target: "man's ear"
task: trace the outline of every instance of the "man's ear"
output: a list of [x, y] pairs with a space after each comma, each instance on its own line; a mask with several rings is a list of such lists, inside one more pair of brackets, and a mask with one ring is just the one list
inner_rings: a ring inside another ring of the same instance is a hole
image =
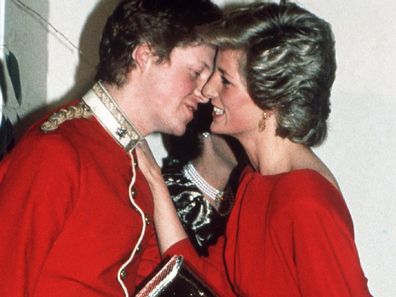
[[132, 53], [132, 57], [134, 60], [137, 68], [143, 71], [150, 65], [155, 57], [155, 55], [153, 54], [151, 46], [147, 43], [145, 42], [137, 45]]

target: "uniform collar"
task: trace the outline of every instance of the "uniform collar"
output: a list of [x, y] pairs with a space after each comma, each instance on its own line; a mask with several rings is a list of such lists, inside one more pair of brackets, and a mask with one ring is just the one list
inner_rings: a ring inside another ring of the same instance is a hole
[[116, 141], [117, 143], [127, 151], [131, 151], [135, 148], [139, 141], [143, 140], [143, 138], [137, 130], [127, 118], [121, 109], [99, 80], [83, 97], [82, 99], [86, 105], [90, 108], [96, 118], [100, 123]]

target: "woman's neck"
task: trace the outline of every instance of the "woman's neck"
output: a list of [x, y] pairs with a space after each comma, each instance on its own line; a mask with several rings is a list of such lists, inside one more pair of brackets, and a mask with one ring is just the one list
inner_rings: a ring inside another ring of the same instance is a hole
[[316, 155], [310, 148], [302, 144], [295, 143], [286, 138], [276, 137], [262, 138], [255, 138], [254, 141], [241, 141], [254, 168], [262, 175], [275, 175], [301, 169], [308, 169], [316, 171], [324, 177], [337, 188], [340, 189], [335, 178], [327, 167]]
[[289, 139], [271, 135], [260, 134], [256, 137], [247, 139], [240, 139], [241, 143], [243, 146], [253, 167], [262, 175], [273, 175], [294, 170], [301, 165], [298, 160], [308, 159], [312, 152], [309, 148], [301, 144], [293, 143]]

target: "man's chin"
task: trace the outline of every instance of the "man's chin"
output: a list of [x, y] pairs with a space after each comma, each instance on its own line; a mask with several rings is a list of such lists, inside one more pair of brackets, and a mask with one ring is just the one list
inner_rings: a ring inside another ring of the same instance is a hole
[[176, 136], [180, 136], [184, 135], [184, 134], [186, 130], [186, 125], [182, 125], [182, 124], [178, 126], [174, 126], [170, 131], [169, 130], [167, 134], [173, 135]]
[[184, 134], [186, 130], [185, 126], [183, 129], [181, 129], [173, 131], [172, 135], [173, 134], [175, 136], [180, 136], [184, 135]]

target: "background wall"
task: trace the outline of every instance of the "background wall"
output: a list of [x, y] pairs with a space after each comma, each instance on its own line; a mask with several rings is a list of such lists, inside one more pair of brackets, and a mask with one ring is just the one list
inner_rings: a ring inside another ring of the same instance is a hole
[[[2, 62], [4, 58], [3, 52], [4, 53], [3, 45], [4, 43], [4, 32], [5, 8], [5, 2], [4, 0], [0, 0], [0, 67], [2, 67], [1, 61]], [[4, 93], [0, 92], [0, 127], [1, 125], [2, 121], [3, 99], [3, 94]], [[1, 89], [1, 85], [0, 87]]]
[[[366, 0], [306, 0], [298, 2], [327, 20], [332, 24], [336, 39], [338, 66], [337, 76], [332, 95], [332, 110], [328, 140], [317, 152], [333, 171], [341, 186], [355, 223], [356, 239], [363, 267], [369, 280], [369, 286], [374, 296], [396, 297], [396, 269], [393, 265], [396, 261], [396, 203], [394, 197], [396, 190], [395, 174], [396, 160], [396, 122], [394, 114], [396, 107], [396, 85], [393, 81], [396, 76], [396, 39], [394, 35], [396, 31], [396, 2], [392, 0], [377, 2]], [[97, 58], [97, 46], [106, 17], [118, 1], [76, 0], [61, 1], [51, 0], [5, 0], [5, 7], [5, 30], [5, 39], [0, 49], [14, 53], [19, 62], [23, 100], [20, 106], [6, 106], [10, 113], [17, 114], [24, 119], [22, 129], [46, 110], [43, 106], [50, 106], [82, 95], [91, 83]], [[148, 138], [159, 161], [166, 155], [159, 135]], [[217, 0], [218, 5], [222, 5], [231, 2]]]

